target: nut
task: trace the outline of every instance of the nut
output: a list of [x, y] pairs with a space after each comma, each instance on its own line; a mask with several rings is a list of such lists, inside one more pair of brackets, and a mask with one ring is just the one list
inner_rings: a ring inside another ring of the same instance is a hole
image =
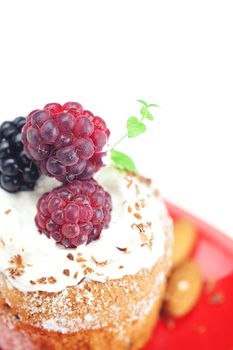
[[185, 261], [189, 256], [193, 248], [197, 238], [197, 233], [194, 225], [190, 222], [182, 219], [180, 220], [175, 221], [174, 226], [174, 242], [173, 261], [173, 265], [174, 269], [176, 267]]
[[168, 282], [165, 304], [164, 305], [164, 310], [170, 315], [174, 317], [181, 317], [185, 315], [192, 310], [192, 309], [196, 304], [200, 296], [203, 284], [201, 273], [198, 266], [194, 261], [188, 261], [183, 264], [179, 266], [176, 270], [174, 270]]

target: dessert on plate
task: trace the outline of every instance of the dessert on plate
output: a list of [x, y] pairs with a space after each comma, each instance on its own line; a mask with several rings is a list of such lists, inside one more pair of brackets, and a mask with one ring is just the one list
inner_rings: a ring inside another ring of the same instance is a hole
[[[103, 159], [106, 154], [104, 147], [108, 142], [110, 132], [103, 119], [82, 108], [79, 103], [69, 103], [62, 106], [55, 103], [46, 105], [43, 110], [36, 110], [29, 114], [26, 120], [22, 117], [10, 122], [3, 123], [0, 129], [0, 289], [0, 349], [5, 350], [54, 350], [67, 349], [72, 350], [139, 349], [145, 344], [158, 317], [165, 290], [166, 280], [171, 267], [173, 234], [172, 223], [162, 199], [149, 180], [138, 174], [132, 159], [112, 148], [110, 152], [113, 164], [104, 165]], [[143, 118], [151, 119], [150, 106], [144, 103], [141, 110], [142, 119], [127, 121], [128, 137], [134, 137], [143, 132]]]

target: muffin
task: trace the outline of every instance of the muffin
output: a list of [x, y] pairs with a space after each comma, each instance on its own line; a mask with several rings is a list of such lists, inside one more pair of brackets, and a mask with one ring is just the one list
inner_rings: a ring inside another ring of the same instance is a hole
[[163, 201], [150, 180], [136, 174], [109, 164], [97, 172], [91, 180], [98, 189], [103, 189], [111, 201], [111, 212], [102, 212], [108, 217], [98, 234], [91, 233], [85, 242], [59, 238], [51, 230], [41, 229], [38, 223], [38, 211], [42, 202], [40, 198], [47, 199], [50, 193], [58, 193], [61, 183], [55, 179], [42, 174], [33, 191], [21, 191], [13, 194], [0, 189], [0, 316], [0, 349], [5, 350], [58, 350], [65, 349], [69, 350], [140, 349], [147, 341], [158, 317], [172, 260], [172, 246], [173, 238], [172, 223]]

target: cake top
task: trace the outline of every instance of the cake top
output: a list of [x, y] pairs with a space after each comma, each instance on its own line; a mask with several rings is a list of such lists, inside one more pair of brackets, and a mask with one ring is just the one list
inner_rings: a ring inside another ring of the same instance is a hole
[[27, 119], [20, 117], [11, 122], [4, 122], [0, 128], [0, 180], [1, 188], [0, 220], [2, 228], [0, 235], [0, 270], [5, 274], [12, 285], [21, 290], [30, 291], [42, 290], [51, 292], [61, 290], [68, 286], [76, 285], [86, 278], [102, 281], [138, 272], [142, 268], [151, 267], [164, 251], [164, 225], [167, 225], [167, 213], [162, 201], [152, 188], [151, 181], [138, 175], [135, 164], [129, 156], [116, 150], [116, 146], [126, 137], [133, 138], [146, 131], [145, 120], [154, 120], [149, 108], [156, 106], [141, 100], [140, 118], [132, 116], [127, 120], [126, 133], [113, 147], [109, 147], [109, 153], [113, 165], [104, 166], [103, 161], [110, 132], [104, 120], [82, 107], [79, 103], [71, 102], [61, 105], [56, 103], [48, 104], [41, 110], [35, 110], [28, 115]]
[[56, 292], [62, 290], [68, 286], [76, 285], [86, 278], [104, 282], [109, 279], [116, 279], [126, 275], [135, 274], [143, 268], [151, 268], [164, 253], [165, 235], [165, 229], [171, 224], [167, 214], [166, 208], [158, 193], [154, 191], [150, 181], [128, 173], [111, 166], [107, 166], [96, 174], [96, 180], [111, 194], [113, 207], [111, 221], [108, 228], [104, 229], [98, 239], [86, 245], [80, 245], [75, 248], [65, 248], [61, 245], [56, 244], [55, 240], [49, 239], [44, 234], [38, 234], [38, 230], [34, 222], [36, 211], [36, 203], [41, 194], [54, 188], [57, 184], [57, 180], [41, 176], [34, 192], [20, 192], [16, 194], [10, 194], [0, 189], [0, 220], [2, 228], [0, 234], [0, 271], [4, 273], [12, 286], [23, 291], [39, 291]]

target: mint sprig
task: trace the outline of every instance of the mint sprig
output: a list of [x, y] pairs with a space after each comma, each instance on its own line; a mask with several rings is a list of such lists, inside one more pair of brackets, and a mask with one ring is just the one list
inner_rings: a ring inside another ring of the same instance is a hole
[[159, 105], [155, 104], [148, 104], [146, 101], [142, 100], [138, 100], [136, 101], [142, 104], [144, 104], [142, 105], [148, 108], [151, 107], [159, 107]]
[[116, 165], [121, 168], [125, 169], [132, 172], [136, 172], [137, 171], [136, 166], [133, 160], [128, 156], [126, 154], [113, 149], [111, 151], [111, 158], [115, 165]]
[[127, 132], [125, 135], [118, 140], [110, 150], [111, 154], [111, 159], [115, 165], [123, 169], [133, 172], [137, 172], [136, 166], [133, 160], [129, 156], [124, 153], [118, 151], [114, 148], [126, 138], [135, 138], [143, 133], [148, 129], [143, 121], [146, 120], [153, 121], [154, 117], [150, 110], [148, 110], [152, 107], [160, 107], [156, 104], [149, 104], [143, 100], [137, 100], [140, 104], [144, 105], [140, 109], [140, 117], [133, 116], [129, 117], [126, 124]]
[[146, 131], [146, 125], [140, 121], [139, 121], [137, 117], [133, 116], [129, 118], [128, 117], [127, 123], [127, 127], [128, 135], [126, 135], [130, 138], [133, 138], [138, 136]]

